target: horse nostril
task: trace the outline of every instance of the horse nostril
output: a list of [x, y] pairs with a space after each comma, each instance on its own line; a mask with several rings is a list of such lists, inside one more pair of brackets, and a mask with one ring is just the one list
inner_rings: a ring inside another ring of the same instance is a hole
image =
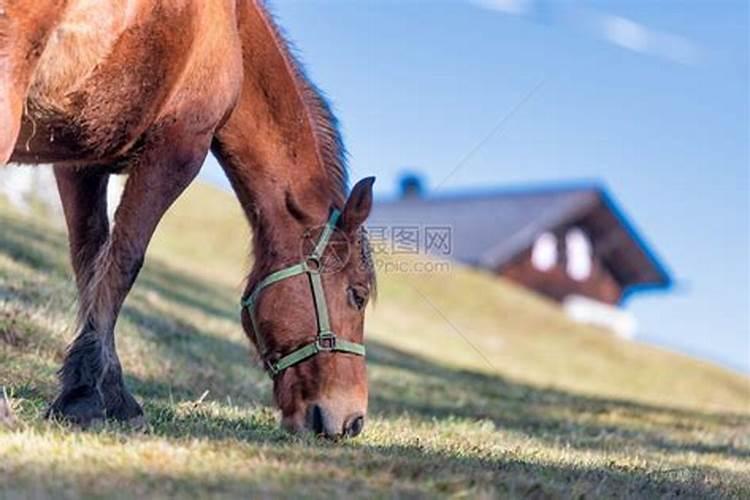
[[355, 437], [360, 434], [364, 426], [364, 415], [357, 415], [352, 418], [348, 420], [344, 427], [344, 435], [348, 437]]
[[320, 406], [315, 404], [308, 407], [307, 415], [308, 427], [316, 434], [321, 434], [325, 431], [324, 425], [323, 414], [322, 410]]

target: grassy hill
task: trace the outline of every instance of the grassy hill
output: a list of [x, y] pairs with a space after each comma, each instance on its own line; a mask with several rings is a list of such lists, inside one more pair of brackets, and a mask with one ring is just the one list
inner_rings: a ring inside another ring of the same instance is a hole
[[56, 497], [170, 495], [193, 497], [271, 495], [296, 496], [436, 496], [482, 497], [639, 496], [750, 497], [750, 380], [710, 364], [613, 337], [569, 322], [554, 305], [500, 280], [460, 267], [434, 274], [380, 273], [378, 303], [369, 311], [367, 331], [372, 411], [362, 437], [333, 445], [313, 438], [291, 437], [278, 430], [271, 405], [270, 382], [258, 367], [239, 326], [237, 304], [248, 263], [246, 226], [233, 197], [198, 183], [179, 201], [160, 226], [142, 276], [126, 304], [118, 328], [118, 346], [128, 382], [148, 414], [150, 429], [143, 434], [114, 426], [84, 432], [47, 423], [39, 417], [55, 390], [55, 373], [70, 335], [75, 296], [69, 270], [64, 230], [40, 217], [25, 219], [0, 203], [0, 385], [5, 387], [16, 417], [14, 424], [0, 428], [0, 497], [52, 495]]

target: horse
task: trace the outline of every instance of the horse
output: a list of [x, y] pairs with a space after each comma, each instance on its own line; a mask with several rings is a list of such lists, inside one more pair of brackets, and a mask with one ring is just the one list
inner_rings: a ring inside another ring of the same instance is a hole
[[[106, 420], [143, 424], [144, 411], [126, 387], [116, 349], [115, 328], [119, 312], [140, 271], [150, 239], [164, 213], [196, 177], [209, 151], [218, 159], [253, 230], [251, 247], [255, 260], [242, 297], [240, 319], [244, 331], [273, 380], [273, 399], [281, 414], [280, 425], [291, 432], [312, 432], [332, 439], [360, 434], [367, 411], [368, 391], [363, 341], [364, 310], [375, 288], [364, 224], [372, 206], [373, 176], [361, 180], [347, 193], [346, 155], [336, 120], [325, 98], [304, 73], [263, 2], [253, 0], [0, 0], [0, 163], [52, 164], [69, 236], [70, 255], [78, 294], [78, 317], [74, 336], [58, 374], [60, 390], [46, 413], [50, 418], [63, 419], [84, 427]], [[110, 229], [106, 198], [109, 177], [127, 173], [127, 180]], [[306, 251], [304, 241], [313, 241]]]

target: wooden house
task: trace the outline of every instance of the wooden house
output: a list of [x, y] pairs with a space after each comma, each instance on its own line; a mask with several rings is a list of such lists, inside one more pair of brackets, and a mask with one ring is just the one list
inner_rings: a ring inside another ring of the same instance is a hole
[[577, 319], [605, 324], [624, 336], [633, 336], [635, 325], [618, 308], [631, 294], [649, 289], [665, 289], [671, 285], [670, 274], [606, 189], [598, 184], [554, 185], [428, 196], [414, 178], [402, 180], [402, 194], [398, 199], [376, 203], [368, 225], [376, 230], [410, 227], [425, 232], [441, 227], [450, 237], [450, 247], [447, 252], [444, 244], [436, 253], [424, 241], [423, 250], [498, 274], [566, 306]]

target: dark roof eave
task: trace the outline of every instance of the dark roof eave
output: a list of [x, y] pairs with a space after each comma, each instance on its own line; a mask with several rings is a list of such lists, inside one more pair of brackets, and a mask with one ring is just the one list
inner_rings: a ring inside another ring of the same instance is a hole
[[673, 281], [671, 273], [653, 249], [645, 240], [625, 215], [617, 203], [607, 189], [601, 188], [599, 193], [603, 204], [613, 215], [621, 226], [647, 259], [655, 272], [659, 277], [657, 280], [647, 281], [626, 285], [623, 298], [628, 297], [633, 294], [648, 291], [662, 290], [662, 291], [670, 289], [673, 285]]

